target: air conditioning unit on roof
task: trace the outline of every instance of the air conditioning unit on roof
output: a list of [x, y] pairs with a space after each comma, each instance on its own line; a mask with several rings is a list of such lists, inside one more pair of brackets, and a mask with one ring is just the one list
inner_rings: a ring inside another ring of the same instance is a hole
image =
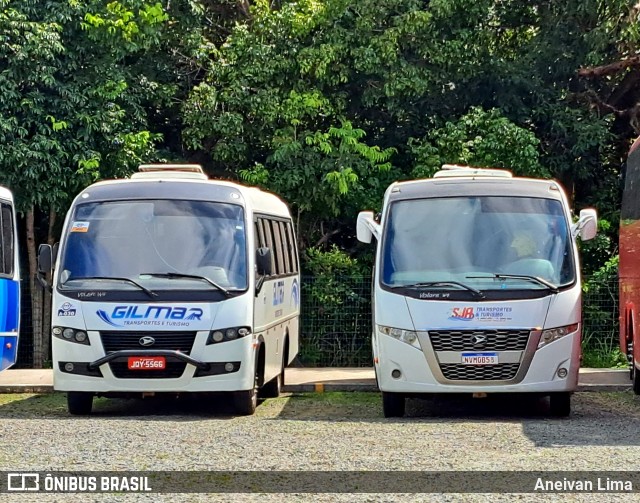
[[478, 168], [467, 166], [454, 165], [450, 164], [445, 164], [440, 171], [436, 172], [433, 176], [433, 178], [446, 178], [467, 177], [478, 178], [476, 177], [512, 178], [513, 176], [510, 171], [501, 169], [494, 169]]
[[166, 164], [144, 164], [139, 166], [138, 173], [134, 173], [131, 178], [136, 179], [195, 179], [204, 180], [209, 179], [204, 172], [201, 165], [197, 164]]

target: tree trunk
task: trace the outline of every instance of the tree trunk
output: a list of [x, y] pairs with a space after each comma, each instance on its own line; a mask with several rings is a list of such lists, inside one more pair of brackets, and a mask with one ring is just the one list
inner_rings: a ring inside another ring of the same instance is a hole
[[31, 314], [32, 316], [33, 338], [33, 368], [42, 368], [43, 362], [43, 349], [42, 344], [43, 340], [42, 333], [42, 290], [36, 279], [37, 266], [36, 249], [35, 229], [34, 225], [35, 211], [32, 205], [26, 213], [27, 247], [29, 270], [29, 282], [32, 306]]
[[[44, 300], [43, 311], [42, 332], [43, 336], [42, 341], [43, 355], [44, 361], [51, 361], [50, 346], [51, 341], [50, 337], [51, 331], [51, 312], [52, 308], [51, 301], [51, 293], [48, 289], [44, 289], [43, 294]], [[53, 232], [57, 214], [54, 208], [51, 206], [49, 213], [48, 231], [47, 238], [47, 243], [51, 246], [53, 246], [55, 239]], [[50, 284], [52, 284], [53, 278], [51, 277], [46, 277]]]

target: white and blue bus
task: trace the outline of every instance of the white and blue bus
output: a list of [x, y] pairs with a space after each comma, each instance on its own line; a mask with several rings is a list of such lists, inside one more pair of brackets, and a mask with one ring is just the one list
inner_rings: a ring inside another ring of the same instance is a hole
[[19, 338], [20, 304], [20, 277], [16, 221], [13, 194], [6, 188], [0, 186], [0, 346], [1, 350], [0, 371], [8, 368], [16, 363]]
[[404, 415], [406, 396], [437, 393], [466, 393], [484, 396], [489, 393], [535, 393], [549, 396], [553, 415], [570, 414], [570, 395], [577, 387], [581, 348], [581, 283], [576, 238], [592, 239], [596, 232], [596, 210], [582, 209], [579, 220], [573, 224], [567, 196], [556, 181], [513, 177], [509, 171], [448, 166], [430, 179], [393, 183], [386, 191], [380, 220], [371, 211], [360, 213], [357, 225], [358, 240], [365, 242], [377, 237], [373, 295], [373, 353], [376, 376], [382, 393], [384, 414], [388, 417]]
[[274, 194], [229, 182], [208, 179], [199, 165], [143, 165], [130, 179], [99, 182], [86, 188], [76, 197], [67, 215], [58, 249], [43, 245], [39, 252], [39, 272], [53, 271], [52, 341], [54, 389], [66, 392], [70, 414], [90, 414], [94, 396], [141, 396], [203, 392], [230, 392], [238, 414], [254, 414], [259, 393], [266, 397], [279, 396], [286, 367], [297, 356], [300, 296], [299, 261], [291, 215], [285, 203]]

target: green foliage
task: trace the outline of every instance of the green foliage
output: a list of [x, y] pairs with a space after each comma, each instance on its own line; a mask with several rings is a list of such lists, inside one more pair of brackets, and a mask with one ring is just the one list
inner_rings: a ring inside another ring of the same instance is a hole
[[586, 242], [578, 241], [581, 253], [581, 266], [586, 276], [594, 277], [597, 280], [605, 278], [613, 278], [617, 272], [618, 259], [617, 252], [617, 239], [614, 238], [617, 234], [617, 228], [612, 229], [610, 223], [606, 219], [599, 218], [598, 223], [598, 233], [594, 239]]
[[309, 0], [279, 3], [277, 9], [265, 0], [253, 3], [250, 22], [237, 24], [214, 54], [204, 82], [195, 87], [184, 107], [186, 146], [207, 152], [215, 172], [269, 188], [285, 197], [300, 216], [301, 241], [304, 245], [325, 242], [329, 231], [345, 236], [359, 209], [378, 208], [387, 184], [395, 180], [429, 175], [446, 162], [510, 168], [519, 175], [559, 178], [577, 207], [595, 204], [612, 224], [616, 226], [617, 184], [621, 153], [614, 147], [613, 118], [588, 104], [576, 83], [576, 70], [596, 60], [595, 54], [611, 53], [612, 37], [629, 49], [635, 36], [630, 23], [619, 21], [625, 14], [615, 13], [621, 0], [580, 2], [548, 2], [439, 0], [427, 3], [411, 0], [365, 0], [355, 3], [344, 0]]
[[353, 275], [358, 276], [364, 272], [356, 259], [347, 254], [334, 245], [327, 250], [322, 250], [317, 248], [311, 247], [305, 250], [305, 274], [316, 275], [341, 276]]
[[151, 90], [140, 73], [143, 53], [158, 43], [160, 30], [167, 17], [160, 4], [138, 1], [104, 3], [91, 1], [81, 2], [52, 1], [45, 10], [34, 0], [16, 2], [3, 1], [0, 17], [0, 31], [8, 34], [9, 40], [0, 45], [0, 50], [6, 64], [0, 78], [3, 93], [0, 97], [0, 181], [15, 190], [20, 211], [33, 207], [62, 209], [83, 186], [102, 177], [126, 175], [141, 160], [151, 156], [159, 136], [148, 131], [145, 107], [146, 100], [158, 94]]
[[548, 177], [549, 173], [540, 165], [538, 149], [539, 141], [533, 133], [514, 124], [496, 109], [485, 111], [478, 107], [473, 107], [470, 111], [455, 122], [448, 122], [442, 127], [431, 130], [425, 137], [419, 140], [409, 141], [415, 159], [415, 166], [411, 175], [417, 178], [431, 176], [446, 163], [485, 167], [503, 168], [511, 170], [517, 175], [540, 177]]
[[626, 358], [621, 352], [619, 346], [618, 293], [618, 268], [619, 256], [614, 256], [605, 263], [599, 270], [587, 277], [583, 284], [583, 335], [582, 339], [583, 357], [582, 365], [586, 367], [606, 367], [627, 368]]
[[302, 330], [300, 358], [303, 363], [311, 365], [355, 366], [370, 365], [371, 351], [369, 337], [362, 337], [370, 331], [371, 317], [362, 313], [370, 313], [370, 291], [367, 277], [362, 266], [354, 259], [334, 246], [325, 251], [311, 247], [306, 250], [305, 273], [309, 275], [302, 283], [302, 313], [313, 312], [314, 316], [308, 316]]
[[627, 369], [629, 365], [625, 354], [621, 352], [618, 347], [604, 348], [598, 348], [588, 347], [583, 350], [582, 357], [581, 366], [587, 368], [604, 368]]

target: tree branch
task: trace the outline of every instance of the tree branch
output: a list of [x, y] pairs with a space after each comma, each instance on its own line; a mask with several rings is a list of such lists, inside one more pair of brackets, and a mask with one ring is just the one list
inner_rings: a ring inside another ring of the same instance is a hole
[[320, 240], [316, 241], [315, 247], [318, 247], [328, 242], [331, 237], [339, 233], [341, 229], [336, 229], [327, 233], [324, 233]]
[[640, 67], [640, 56], [636, 56], [605, 65], [595, 67], [583, 68], [579, 69], [577, 73], [579, 77], [594, 78], [614, 74], [631, 67]]

